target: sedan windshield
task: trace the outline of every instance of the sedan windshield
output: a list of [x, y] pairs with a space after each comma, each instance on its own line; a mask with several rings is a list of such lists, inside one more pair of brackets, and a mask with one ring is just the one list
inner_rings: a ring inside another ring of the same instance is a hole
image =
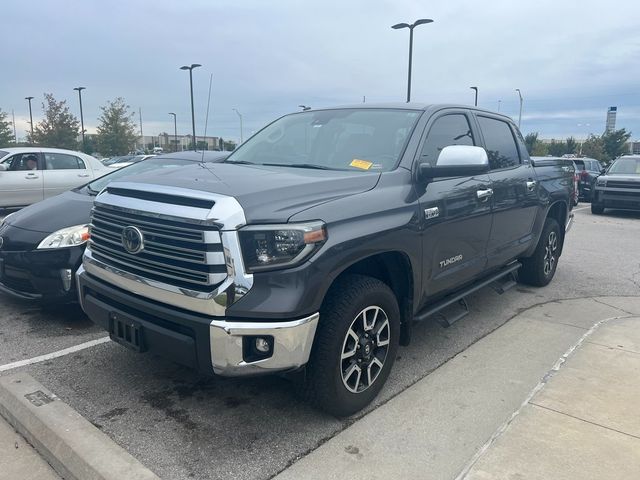
[[640, 175], [640, 158], [636, 157], [637, 158], [620, 158], [616, 160], [610, 168], [608, 173], [613, 174], [623, 174]]
[[118, 180], [124, 177], [139, 174], [150, 171], [155, 171], [166, 168], [170, 168], [194, 163], [193, 161], [187, 160], [166, 158], [164, 159], [151, 159], [133, 164], [129, 166], [116, 170], [88, 184], [87, 187], [91, 193], [98, 193], [111, 182]]
[[387, 171], [395, 168], [416, 123], [422, 112], [417, 110], [385, 109], [338, 109], [304, 112], [285, 116], [274, 122], [252, 137], [229, 157], [227, 163], [253, 164], [314, 169]]

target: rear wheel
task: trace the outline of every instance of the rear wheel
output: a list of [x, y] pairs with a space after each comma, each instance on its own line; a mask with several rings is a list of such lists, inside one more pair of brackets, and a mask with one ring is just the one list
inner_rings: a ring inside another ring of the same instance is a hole
[[604, 210], [604, 206], [600, 204], [597, 204], [592, 202], [591, 205], [591, 210], [592, 214], [603, 214]]
[[523, 265], [519, 272], [519, 280], [524, 283], [536, 286], [545, 286], [551, 281], [555, 273], [561, 249], [562, 239], [559, 223], [553, 218], [547, 218], [544, 225], [542, 234], [532, 256], [521, 260]]
[[348, 416], [362, 409], [374, 399], [383, 387], [394, 362], [399, 342], [400, 330], [400, 313], [395, 295], [387, 285], [377, 279], [360, 275], [350, 275], [338, 280], [331, 289], [320, 312], [320, 320], [301, 393], [315, 406], [336, 416]]

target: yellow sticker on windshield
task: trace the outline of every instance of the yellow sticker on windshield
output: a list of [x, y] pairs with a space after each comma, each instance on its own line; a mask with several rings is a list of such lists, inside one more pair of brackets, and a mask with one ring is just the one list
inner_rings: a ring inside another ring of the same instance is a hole
[[373, 164], [374, 163], [365, 160], [355, 159], [353, 159], [350, 164], [350, 166], [361, 169], [366, 170], [370, 169]]

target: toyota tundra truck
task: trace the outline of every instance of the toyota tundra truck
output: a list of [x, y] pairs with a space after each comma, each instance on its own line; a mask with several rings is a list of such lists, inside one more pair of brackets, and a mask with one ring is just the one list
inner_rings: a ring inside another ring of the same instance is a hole
[[572, 218], [574, 173], [570, 163], [555, 159], [531, 160], [519, 130], [510, 118], [474, 107], [410, 104], [363, 105], [306, 111], [283, 116], [255, 134], [220, 164], [205, 163], [110, 184], [96, 197], [90, 224], [90, 238], [77, 279], [81, 306], [91, 319], [110, 333], [112, 340], [140, 352], [151, 352], [200, 371], [228, 377], [272, 373], [293, 373], [302, 395], [317, 407], [339, 416], [351, 415], [369, 404], [384, 386], [400, 346], [408, 344], [414, 322], [434, 318], [446, 327], [469, 311], [465, 296], [490, 284], [500, 293], [518, 281], [537, 286], [547, 285], [554, 276]]

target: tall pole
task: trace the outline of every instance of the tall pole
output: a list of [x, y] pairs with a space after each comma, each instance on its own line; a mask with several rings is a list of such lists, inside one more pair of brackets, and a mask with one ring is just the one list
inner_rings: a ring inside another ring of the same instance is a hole
[[172, 115], [174, 120], [174, 146], [176, 152], [178, 149], [177, 132], [177, 128], [176, 113], [170, 112], [169, 111], [169, 115]]
[[33, 126], [32, 109], [31, 100], [35, 97], [29, 96], [24, 98], [28, 100], [29, 107], [30, 121], [31, 139], [31, 143], [33, 143], [34, 130]]
[[239, 118], [240, 122], [240, 142], [242, 145], [243, 141], [243, 118], [241, 114], [237, 109], [233, 108], [234, 112], [235, 111]]
[[76, 87], [73, 89], [78, 91], [79, 99], [80, 110], [81, 128], [81, 132], [82, 140], [83, 152], [86, 148], [85, 139], [85, 132], [83, 118], [82, 98], [81, 91], [87, 88], [85, 87]]
[[194, 151], [197, 150], [197, 143], [195, 127], [194, 99], [193, 94], [193, 86], [192, 73], [193, 69], [202, 66], [199, 64], [192, 64], [189, 66], [183, 66], [179, 68], [182, 70], [189, 70], [190, 90], [191, 103], [192, 125], [192, 131], [194, 147]]
[[413, 29], [418, 26], [424, 24], [431, 23], [434, 21], [431, 19], [419, 19], [412, 24], [402, 23], [397, 24], [392, 26], [391, 28], [396, 29], [409, 28], [410, 32], [409, 45], [408, 74], [407, 91], [407, 103], [410, 102], [411, 94], [412, 63], [413, 34]]
[[523, 105], [523, 98], [520, 89], [516, 89], [516, 92], [518, 92], [520, 105], [519, 107], [519, 111], [518, 128], [520, 128], [521, 124], [522, 111]]
[[13, 108], [12, 110], [13, 127], [14, 135], [14, 143], [18, 144], [17, 143], [17, 135], [15, 121], [15, 114]]
[[475, 91], [475, 97], [474, 106], [476, 106], [477, 108], [478, 102], [478, 88], [479, 87], [473, 86], [469, 88]]
[[141, 111], [141, 107], [139, 107], [139, 118], [140, 130], [141, 144], [141, 148], [144, 152], [145, 148], [143, 135], [142, 118]]

